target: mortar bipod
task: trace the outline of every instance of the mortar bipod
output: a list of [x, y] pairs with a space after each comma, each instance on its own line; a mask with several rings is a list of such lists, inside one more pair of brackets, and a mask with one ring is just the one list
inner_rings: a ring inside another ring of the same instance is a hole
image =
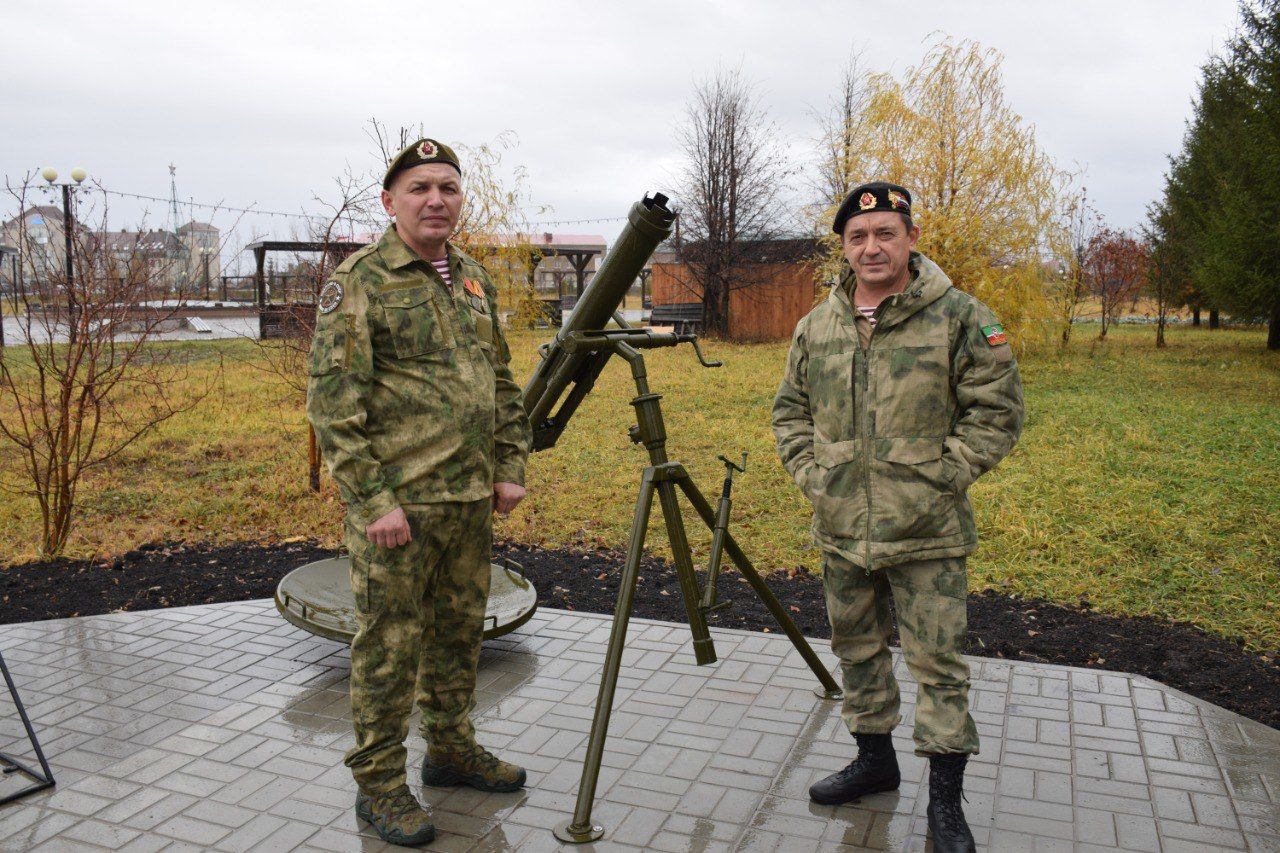
[[668, 460], [660, 394], [653, 393], [649, 385], [642, 350], [691, 342], [705, 367], [719, 364], [705, 359], [696, 346], [696, 336], [623, 329], [569, 333], [559, 342], [564, 351], [600, 354], [592, 369], [594, 378], [607, 355], [618, 355], [630, 365], [637, 395], [631, 400], [637, 422], [627, 431], [632, 441], [645, 447], [650, 464], [643, 469], [622, 573], [573, 815], [553, 828], [554, 837], [567, 843], [588, 843], [601, 839], [605, 826], [592, 820], [592, 808], [602, 766], [604, 749], [636, 592], [649, 524], [656, 501], [660, 508], [690, 629], [695, 662], [699, 665], [715, 664], [717, 656], [703, 610], [679, 498], [683, 495], [703, 528], [718, 533], [723, 550], [765, 606], [820, 683], [814, 693], [831, 701], [843, 695], [838, 684], [727, 528], [728, 508], [722, 501], [723, 524], [717, 524], [717, 514], [682, 464]]
[[722, 454], [717, 458], [725, 464], [725, 474], [713, 532], [706, 581], [700, 605], [700, 609], [704, 616], [716, 610], [722, 609], [730, 605], [731, 601], [717, 602], [717, 583], [731, 511], [731, 494], [735, 472], [746, 474], [747, 451], [743, 451], [741, 466], [735, 463]]

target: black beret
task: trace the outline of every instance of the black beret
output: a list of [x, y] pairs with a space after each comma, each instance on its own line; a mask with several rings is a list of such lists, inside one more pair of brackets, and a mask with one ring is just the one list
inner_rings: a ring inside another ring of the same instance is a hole
[[911, 196], [908, 190], [898, 185], [881, 181], [876, 181], [859, 185], [846, 198], [835, 215], [833, 226], [834, 233], [842, 235], [848, 219], [859, 214], [880, 211], [889, 211], [911, 216]]
[[453, 167], [461, 176], [461, 168], [455, 152], [448, 146], [433, 139], [425, 138], [414, 142], [400, 151], [391, 161], [386, 171], [382, 185], [384, 189], [389, 188], [392, 178], [401, 171], [428, 163], [444, 163]]

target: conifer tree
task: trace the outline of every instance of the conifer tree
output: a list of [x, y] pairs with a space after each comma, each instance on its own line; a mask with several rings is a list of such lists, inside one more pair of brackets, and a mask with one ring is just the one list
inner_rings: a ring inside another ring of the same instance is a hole
[[1222, 55], [1207, 61], [1182, 150], [1172, 158], [1162, 201], [1152, 208], [1151, 228], [1156, 248], [1180, 240], [1193, 294], [1203, 294], [1210, 304], [1242, 317], [1265, 317], [1268, 323], [1268, 349], [1280, 349], [1280, 0], [1255, 0], [1241, 4], [1242, 25]]

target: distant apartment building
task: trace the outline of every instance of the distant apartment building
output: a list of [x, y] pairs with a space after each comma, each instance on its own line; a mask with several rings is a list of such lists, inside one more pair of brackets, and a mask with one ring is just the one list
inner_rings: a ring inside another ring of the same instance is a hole
[[188, 281], [194, 283], [199, 290], [208, 291], [219, 275], [221, 270], [220, 255], [221, 242], [219, 229], [209, 223], [199, 222], [193, 220], [177, 228], [177, 235], [184, 251], [185, 263], [184, 271]]
[[[77, 237], [85, 257], [98, 266], [96, 273], [113, 279], [128, 275], [145, 275], [158, 292], [180, 292], [198, 296], [202, 288], [208, 289], [221, 273], [220, 231], [212, 224], [192, 221], [179, 227], [176, 233], [157, 229], [142, 231], [79, 231]], [[23, 284], [37, 293], [43, 285], [61, 278], [66, 262], [64, 219], [61, 209], [53, 206], [33, 206], [0, 225], [0, 242], [17, 250], [19, 261], [17, 269]], [[6, 262], [0, 270], [0, 280], [7, 290], [13, 288], [14, 266]]]
[[[27, 209], [19, 216], [9, 220], [0, 227], [0, 241], [16, 251], [19, 259], [18, 274], [27, 280], [45, 281], [65, 267], [65, 242], [62, 211], [54, 206], [36, 206]], [[7, 290], [11, 287], [14, 267], [6, 262], [0, 270], [0, 281], [4, 281]]]
[[84, 237], [85, 253], [97, 267], [98, 274], [107, 280], [119, 282], [146, 283], [156, 298], [163, 298], [190, 282], [186, 275], [187, 259], [180, 239], [171, 232], [158, 230], [142, 231], [121, 230], [117, 232], [92, 232]]

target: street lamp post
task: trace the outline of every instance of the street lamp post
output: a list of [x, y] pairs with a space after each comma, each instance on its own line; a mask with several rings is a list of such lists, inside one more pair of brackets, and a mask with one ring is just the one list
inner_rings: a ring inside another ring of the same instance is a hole
[[202, 271], [204, 298], [206, 301], [210, 300], [210, 284], [209, 257], [211, 250], [207, 247], [201, 247], [200, 250], [202, 265]]
[[[73, 234], [74, 226], [72, 196], [73, 185], [69, 183], [55, 184], [59, 173], [49, 166], [42, 170], [41, 175], [51, 186], [59, 186], [62, 192], [63, 220], [67, 306], [69, 323], [68, 328], [68, 341], [74, 345], [77, 339], [77, 317], [78, 309], [74, 278], [74, 241]], [[87, 172], [82, 168], [76, 167], [71, 170], [70, 176], [78, 187], [87, 177]]]
[[12, 253], [11, 261], [12, 279], [14, 312], [16, 315], [17, 307], [17, 303], [20, 293], [20, 288], [24, 287], [21, 279], [22, 271], [19, 250]]
[[[12, 255], [11, 262], [11, 286], [12, 298], [16, 306], [18, 290], [18, 259], [19, 253], [18, 249], [5, 245], [0, 245], [0, 265], [2, 265], [6, 255]], [[4, 349], [5, 343], [3, 316], [4, 289], [0, 286], [0, 350]]]

